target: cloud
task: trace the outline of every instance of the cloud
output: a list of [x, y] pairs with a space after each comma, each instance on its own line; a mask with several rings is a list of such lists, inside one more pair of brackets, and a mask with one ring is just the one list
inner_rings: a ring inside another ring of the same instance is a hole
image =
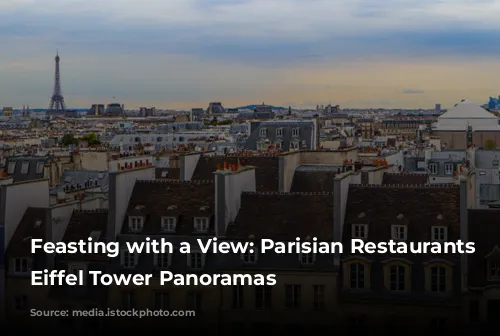
[[[405, 88], [421, 88], [419, 99], [437, 100], [432, 87], [434, 69], [406, 70], [420, 64], [434, 64], [438, 70], [455, 60], [461, 64], [453, 71], [462, 71], [473, 63], [494, 58], [500, 53], [500, 44], [495, 42], [500, 33], [500, 0], [171, 0], [0, 0], [0, 45], [8, 46], [9, 53], [0, 54], [0, 75], [5, 80], [0, 85], [0, 99], [20, 101], [28, 96], [44, 104], [53, 84], [53, 55], [58, 47], [62, 57], [63, 85], [65, 95], [77, 97], [79, 102], [116, 96], [129, 101], [154, 101], [164, 104], [189, 104], [217, 98], [248, 102], [275, 99], [284, 102], [305, 102], [337, 100], [349, 104], [385, 103], [394, 105]], [[500, 86], [494, 79], [482, 80], [488, 70], [484, 67], [469, 75], [467, 82], [477, 81], [476, 89], [462, 82], [462, 86], [479, 92]], [[348, 90], [363, 90], [363, 95], [373, 91], [382, 97], [354, 98]], [[381, 61], [390, 61], [404, 76], [387, 69], [382, 72], [378, 67]], [[379, 81], [371, 82], [376, 73]], [[361, 66], [366, 73], [358, 72]]]

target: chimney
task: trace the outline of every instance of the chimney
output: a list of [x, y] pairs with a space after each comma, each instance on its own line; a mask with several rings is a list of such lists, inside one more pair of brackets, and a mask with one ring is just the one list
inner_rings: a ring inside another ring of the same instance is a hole
[[[44, 238], [45, 242], [53, 242], [53, 227], [52, 212], [50, 208], [49, 208], [45, 210], [45, 226], [44, 228], [45, 232], [45, 236]], [[52, 254], [45, 254], [45, 257], [46, 269], [51, 270], [54, 268], [54, 255]]]
[[[336, 175], [334, 180], [333, 189], [333, 238], [334, 242], [342, 242], [342, 238], [347, 199], [351, 177], [352, 172], [346, 172], [339, 175]], [[334, 266], [340, 266], [340, 254], [336, 254], [334, 257]]]
[[[467, 198], [468, 192], [468, 181], [466, 177], [461, 176], [460, 179], [460, 238], [464, 243], [468, 243], [468, 202]], [[466, 291], [468, 286], [468, 271], [467, 254], [461, 254], [461, 272], [462, 292]]]
[[256, 192], [255, 167], [245, 166], [235, 170], [229, 170], [225, 169], [215, 171], [215, 178], [215, 232], [217, 237], [223, 236], [225, 235], [228, 224], [234, 221], [238, 213], [241, 202], [241, 196], [242, 192]]

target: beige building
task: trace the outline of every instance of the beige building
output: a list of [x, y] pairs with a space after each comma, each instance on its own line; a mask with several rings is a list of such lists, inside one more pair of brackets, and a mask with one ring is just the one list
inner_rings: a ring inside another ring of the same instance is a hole
[[454, 148], [459, 149], [466, 148], [471, 145], [478, 147], [484, 147], [486, 143], [493, 141], [497, 148], [500, 144], [500, 118], [489, 112], [478, 105], [468, 100], [463, 100], [438, 118], [438, 122], [432, 125], [431, 128], [424, 126], [419, 127], [424, 139], [434, 136], [440, 137], [443, 148]]

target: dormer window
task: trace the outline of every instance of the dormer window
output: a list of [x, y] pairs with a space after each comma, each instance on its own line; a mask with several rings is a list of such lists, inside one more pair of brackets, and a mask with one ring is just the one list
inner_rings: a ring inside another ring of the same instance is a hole
[[500, 261], [496, 260], [494, 261], [490, 261], [488, 262], [489, 274], [489, 279], [492, 280], [500, 280]]
[[42, 174], [44, 169], [44, 162], [38, 162], [37, 165], [37, 174]]
[[445, 164], [445, 174], [448, 175], [453, 175], [454, 171], [454, 165], [452, 164]]
[[394, 240], [406, 240], [407, 238], [407, 227], [404, 225], [392, 225], [391, 230], [391, 238]]
[[205, 259], [205, 255], [202, 253], [198, 251], [191, 252], [193, 253], [188, 254], [188, 261], [187, 259], [188, 264], [187, 266], [192, 269], [202, 269], [204, 266]]
[[144, 218], [139, 216], [132, 216], [130, 217], [129, 218], [129, 231], [134, 232], [138, 232], [142, 231], [144, 223]]
[[127, 248], [122, 250], [121, 259], [121, 264], [122, 268], [124, 268], [128, 269], [135, 268], [138, 262], [138, 254], [136, 253], [130, 253]]
[[27, 174], [29, 169], [29, 162], [27, 161], [25, 162], [23, 162], [22, 165], [21, 170], [21, 174]]
[[433, 175], [437, 175], [438, 173], [438, 164], [436, 163], [430, 163], [428, 167], [429, 167], [429, 173]]
[[432, 241], [442, 242], [447, 241], [447, 227], [441, 226], [434, 226], [431, 228], [432, 232]]
[[161, 230], [163, 232], [175, 232], [176, 226], [176, 218], [174, 217], [162, 217]]
[[263, 137], [267, 136], [267, 129], [265, 128], [261, 128], [259, 132], [260, 136]]
[[315, 262], [315, 258], [317, 256], [313, 253], [300, 253], [300, 261], [302, 265], [311, 265]]
[[194, 220], [194, 231], [197, 232], [207, 232], [208, 230], [209, 223], [209, 219], [205, 217], [196, 217]]
[[368, 225], [366, 224], [353, 224], [352, 227], [352, 238], [359, 239], [367, 239], [368, 237]]
[[276, 131], [276, 137], [282, 137], [283, 135], [283, 128], [277, 128]]
[[161, 254], [156, 254], [154, 255], [155, 259], [155, 265], [157, 268], [164, 269], [169, 268], [171, 264], [171, 253], [159, 253]]
[[15, 170], [16, 162], [9, 162], [8, 167], [8, 174], [14, 174], [15, 172]]
[[300, 135], [300, 129], [298, 128], [293, 128], [292, 131], [292, 136], [297, 137]]
[[251, 250], [253, 251], [247, 250], [246, 252], [241, 254], [241, 256], [243, 263], [248, 264], [255, 264], [257, 261], [257, 254], [256, 250]]
[[19, 274], [25, 274], [31, 271], [30, 262], [29, 258], [15, 258], [14, 261], [14, 273]]

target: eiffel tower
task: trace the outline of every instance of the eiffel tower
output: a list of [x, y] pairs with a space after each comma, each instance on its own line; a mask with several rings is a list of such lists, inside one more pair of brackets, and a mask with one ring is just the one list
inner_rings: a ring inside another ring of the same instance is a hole
[[49, 109], [49, 114], [53, 114], [58, 115], [64, 114], [66, 109], [63, 97], [61, 91], [60, 75], [60, 71], [59, 64], [60, 58], [57, 51], [55, 59], [55, 81], [53, 94], [51, 98]]

